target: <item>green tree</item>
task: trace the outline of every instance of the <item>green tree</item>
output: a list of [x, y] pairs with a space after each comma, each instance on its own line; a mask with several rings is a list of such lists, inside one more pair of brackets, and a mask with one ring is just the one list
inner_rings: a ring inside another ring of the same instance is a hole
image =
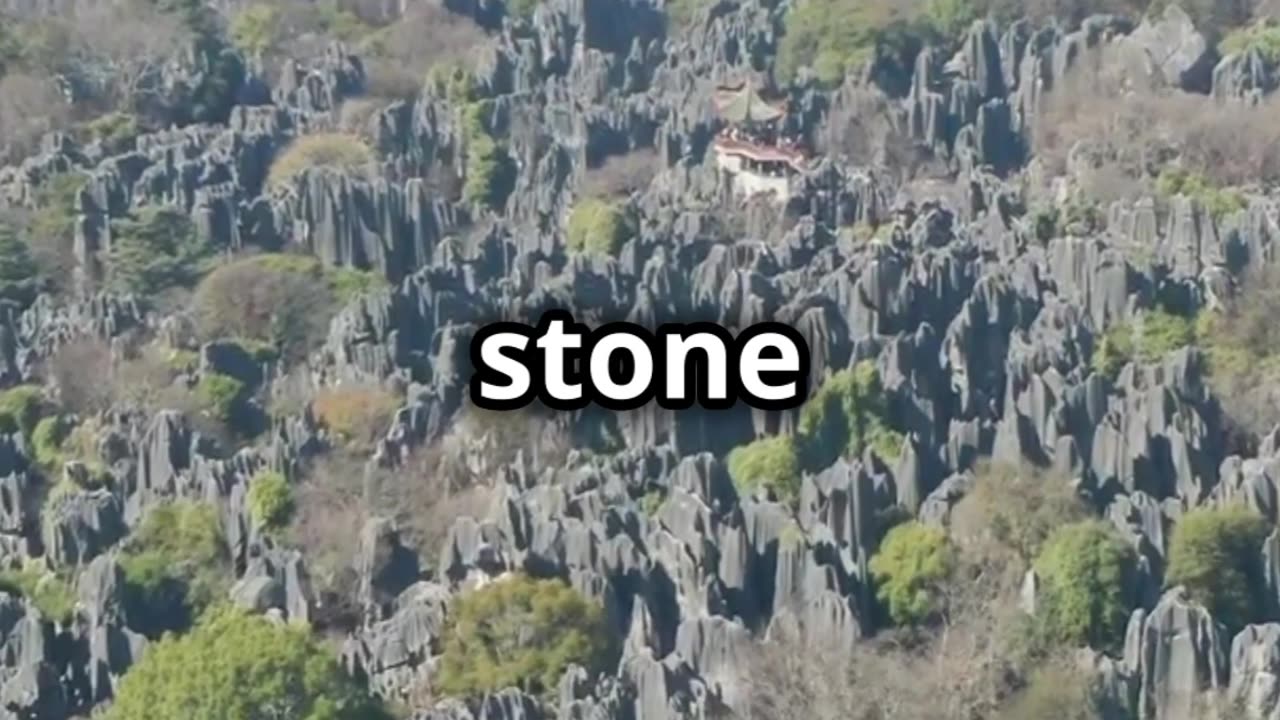
[[940, 610], [940, 588], [950, 575], [954, 565], [952, 549], [946, 535], [940, 530], [914, 521], [894, 526], [886, 535], [869, 566], [877, 588], [877, 597], [886, 608], [892, 621], [899, 626], [915, 625], [925, 621]]
[[204, 610], [225, 594], [230, 584], [230, 565], [221, 528], [213, 508], [204, 504], [179, 502], [153, 507], [125, 544], [119, 561], [125, 577], [125, 599], [130, 615], [143, 631], [154, 636], [168, 630], [183, 630]]
[[45, 402], [42, 389], [35, 385], [20, 385], [0, 392], [0, 432], [20, 432], [27, 437], [31, 437], [45, 409]]
[[1261, 618], [1266, 606], [1263, 596], [1265, 586], [1258, 557], [1270, 528], [1265, 519], [1246, 507], [1202, 508], [1187, 513], [1175, 525], [1169, 548], [1169, 562], [1166, 572], [1166, 586], [1184, 585], [1193, 600], [1205, 606], [1216, 618], [1234, 631]]
[[149, 648], [143, 659], [124, 676], [104, 720], [175, 720], [179, 718], [257, 718], [277, 720], [374, 720], [387, 717], [339, 667], [332, 653], [311, 636], [305, 626], [280, 624], [236, 610], [224, 608], [211, 612], [186, 636], [167, 636]]
[[513, 163], [506, 149], [487, 135], [482, 135], [469, 144], [467, 169], [462, 194], [467, 202], [487, 207], [491, 209], [498, 209], [504, 204], [513, 186], [514, 174]]
[[600, 255], [616, 255], [631, 234], [631, 227], [625, 212], [617, 204], [596, 198], [585, 198], [576, 203], [569, 217], [566, 233], [566, 245], [572, 252], [587, 252]]
[[277, 472], [264, 472], [255, 476], [250, 484], [246, 500], [251, 519], [256, 525], [269, 531], [279, 530], [288, 523], [294, 509], [294, 503], [291, 489], [285, 477]]
[[926, 42], [938, 43], [945, 34], [963, 29], [973, 14], [965, 0], [906, 0], [902, 2], [884, 2], [880, 0], [806, 0], [790, 6], [784, 20], [785, 32], [779, 44], [775, 69], [783, 81], [791, 82], [802, 67], [812, 67], [822, 85], [837, 86], [847, 73], [880, 54], [907, 59]]
[[1054, 641], [1089, 645], [1098, 649], [1114, 649], [1122, 642], [1132, 602], [1131, 578], [1136, 564], [1136, 553], [1119, 538], [1112, 527], [1101, 521], [1084, 521], [1058, 528], [1048, 539], [1035, 563], [1035, 569], [1041, 583], [1040, 605], [1043, 610], [1036, 615], [1046, 637]]
[[793, 440], [790, 436], [778, 435], [756, 440], [746, 445], [735, 448], [729, 453], [727, 460], [730, 477], [741, 494], [750, 494], [762, 489], [767, 491], [781, 502], [792, 504], [798, 499], [801, 484], [799, 464]]
[[802, 458], [806, 467], [812, 469], [825, 468], [842, 455], [857, 457], [869, 446], [885, 461], [895, 461], [901, 450], [902, 436], [887, 425], [888, 405], [875, 364], [865, 360], [854, 367], [836, 373], [826, 380], [801, 410], [799, 433]]
[[230, 25], [230, 36], [236, 47], [251, 57], [262, 58], [275, 49], [281, 38], [280, 11], [275, 7], [265, 4], [252, 4], [236, 14]]
[[197, 395], [204, 408], [215, 418], [223, 422], [230, 423], [236, 418], [248, 396], [248, 389], [242, 381], [221, 373], [209, 372], [202, 377], [197, 387]]
[[594, 672], [604, 669], [612, 655], [602, 608], [562, 582], [518, 576], [496, 581], [461, 596], [452, 608], [439, 667], [439, 690], [448, 695], [472, 696], [514, 686], [536, 695], [548, 695], [554, 692], [562, 674], [570, 664], [579, 664]]
[[24, 305], [29, 304], [34, 298], [39, 286], [38, 268], [26, 243], [20, 239], [17, 229], [0, 219], [0, 298], [12, 300]]
[[174, 287], [189, 286], [202, 275], [213, 250], [198, 239], [190, 218], [179, 209], [164, 207], [148, 207], [139, 210], [134, 217], [115, 220], [112, 224], [113, 242], [107, 257], [109, 283], [115, 290], [150, 296]]

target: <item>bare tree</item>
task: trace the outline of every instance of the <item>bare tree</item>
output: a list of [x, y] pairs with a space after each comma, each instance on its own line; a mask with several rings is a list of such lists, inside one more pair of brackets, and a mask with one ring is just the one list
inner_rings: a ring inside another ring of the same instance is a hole
[[14, 161], [33, 152], [43, 134], [63, 125], [70, 119], [71, 109], [57, 86], [50, 78], [19, 72], [11, 72], [0, 77], [0, 162]]
[[193, 40], [191, 33], [174, 13], [156, 12], [153, 5], [133, 0], [81, 4], [63, 19], [67, 27], [67, 49], [78, 62], [79, 71], [86, 75], [92, 85], [104, 93], [106, 101], [113, 107], [125, 109], [143, 102], [162, 91], [162, 74], [164, 65], [176, 60]]

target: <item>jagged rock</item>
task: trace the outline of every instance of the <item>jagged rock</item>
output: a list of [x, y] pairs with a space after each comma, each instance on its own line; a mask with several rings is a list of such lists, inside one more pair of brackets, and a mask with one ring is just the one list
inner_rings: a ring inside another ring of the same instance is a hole
[[399, 595], [420, 578], [419, 558], [414, 552], [401, 544], [399, 532], [392, 521], [375, 517], [367, 522], [360, 534], [356, 563], [356, 569], [360, 579], [359, 596], [363, 605], [379, 620]]
[[1232, 706], [1243, 711], [1243, 717], [1253, 720], [1275, 720], [1280, 717], [1280, 625], [1271, 623], [1263, 625], [1250, 625], [1240, 632], [1232, 642], [1230, 662], [1231, 678], [1228, 696]]
[[127, 531], [121, 501], [107, 489], [87, 491], [74, 491], [46, 503], [44, 514], [43, 536], [48, 559], [55, 565], [74, 566], [85, 564], [125, 535]]
[[[1226, 686], [1228, 662], [1224, 628], [1212, 618], [1205, 609], [1189, 600], [1184, 589], [1179, 587], [1168, 591], [1148, 616], [1135, 614], [1133, 622], [1141, 622], [1141, 630], [1137, 632], [1137, 646], [1132, 653], [1126, 648], [1126, 658], [1137, 672], [1140, 682], [1139, 717], [1166, 720], [1193, 720], [1199, 717], [1199, 706], [1203, 693]], [[1129, 637], [1136, 636], [1131, 622]]]

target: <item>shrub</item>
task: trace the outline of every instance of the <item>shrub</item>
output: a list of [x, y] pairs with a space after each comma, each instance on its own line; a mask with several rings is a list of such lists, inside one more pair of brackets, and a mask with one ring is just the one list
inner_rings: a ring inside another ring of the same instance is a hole
[[1194, 343], [1196, 339], [1196, 328], [1192, 319], [1170, 313], [1157, 309], [1140, 314], [1133, 323], [1119, 323], [1109, 328], [1100, 341], [1091, 359], [1092, 368], [1113, 379], [1127, 363], [1135, 359], [1147, 363], [1157, 362], [1170, 352]]
[[147, 207], [138, 211], [136, 216], [112, 221], [113, 243], [107, 258], [109, 284], [116, 290], [146, 297], [158, 294], [170, 288], [191, 286], [203, 273], [213, 250], [198, 238], [190, 218], [180, 210], [166, 207]]
[[20, 432], [26, 437], [31, 438], [44, 409], [44, 400], [42, 388], [34, 385], [20, 385], [0, 393], [0, 432]]
[[83, 127], [91, 141], [100, 142], [107, 152], [118, 153], [129, 151], [140, 130], [137, 119], [133, 114], [121, 112], [110, 112], [91, 121]]
[[280, 186], [304, 170], [314, 168], [328, 168], [350, 174], [359, 174], [376, 161], [373, 150], [357, 136], [343, 133], [315, 133], [297, 138], [276, 157], [271, 166], [267, 180], [268, 186]]
[[593, 673], [604, 669], [611, 653], [602, 608], [559, 580], [536, 580], [522, 575], [501, 579], [461, 596], [453, 606], [444, 638], [444, 648], [439, 667], [439, 690], [453, 696], [473, 696], [514, 686], [536, 695], [549, 695], [556, 690], [561, 675], [570, 664], [580, 664]]
[[462, 195], [466, 202], [498, 210], [504, 203], [513, 186], [514, 176], [514, 169], [512, 161], [505, 148], [501, 146], [488, 135], [484, 134], [472, 139], [468, 146], [466, 176], [463, 186]]
[[386, 717], [341, 669], [332, 653], [311, 637], [306, 626], [280, 624], [236, 610], [224, 608], [208, 614], [189, 635], [164, 637], [121, 679], [114, 701], [104, 715], [105, 720], [169, 720], [180, 717], [239, 718], [276, 718], [296, 720], [376, 720]]
[[600, 255], [616, 255], [631, 234], [629, 223], [624, 210], [617, 205], [600, 199], [589, 198], [579, 201], [574, 207], [568, 220], [566, 243], [569, 250], [573, 252], [587, 252]]
[[519, 18], [532, 18], [537, 6], [538, 0], [507, 0], [507, 10], [509, 14]]
[[202, 377], [197, 387], [197, 398], [208, 414], [221, 421], [229, 423], [235, 419], [248, 395], [248, 389], [242, 381], [221, 373], [209, 372]]
[[153, 507], [125, 544], [119, 560], [125, 579], [125, 603], [139, 628], [153, 636], [167, 630], [183, 630], [205, 609], [224, 595], [230, 583], [229, 559], [226, 554], [222, 532], [213, 508], [203, 504], [180, 502]]
[[917, 625], [941, 610], [939, 597], [941, 585], [949, 576], [953, 567], [952, 551], [946, 536], [941, 530], [913, 521], [898, 525], [888, 532], [869, 565], [877, 587], [877, 597], [886, 608], [892, 621], [899, 626]]
[[1226, 35], [1220, 44], [1220, 51], [1224, 54], [1240, 54], [1254, 49], [1271, 65], [1280, 64], [1280, 24], [1275, 19], [1269, 18], [1264, 20], [1245, 27], [1234, 30]]
[[825, 468], [842, 455], [859, 456], [868, 446], [886, 461], [896, 460], [901, 450], [902, 436], [887, 425], [888, 407], [875, 364], [865, 360], [852, 368], [835, 373], [822, 384], [801, 410], [799, 430], [804, 466], [813, 469]]
[[1011, 550], [1023, 561], [1030, 562], [1039, 554], [1044, 543], [1054, 530], [1063, 525], [1084, 519], [1088, 514], [1088, 508], [1072, 486], [1069, 479], [1034, 469], [1002, 465], [985, 465], [976, 469], [973, 487], [953, 510], [951, 524], [954, 537], [967, 540], [985, 535]]
[[1107, 716], [1098, 701], [1089, 678], [1084, 671], [1072, 665], [1069, 660], [1053, 662], [1036, 670], [1031, 676], [1027, 686], [1015, 696], [999, 715], [999, 720], [1043, 720], [1048, 717], [1057, 720], [1096, 720]]
[[76, 170], [52, 175], [36, 190], [35, 197], [36, 208], [31, 215], [25, 238], [41, 274], [57, 288], [66, 289], [68, 279], [72, 277], [75, 264], [74, 242], [77, 217], [77, 199], [89, 176]]
[[25, 306], [33, 300], [38, 289], [38, 268], [26, 243], [21, 240], [16, 228], [0, 219], [0, 298], [11, 300]]
[[728, 455], [728, 469], [735, 486], [744, 496], [763, 489], [783, 503], [793, 504], [798, 498], [800, 489], [800, 469], [793, 440], [790, 436], [780, 435], [758, 440], [736, 448]]
[[284, 476], [276, 472], [264, 472], [255, 476], [250, 484], [246, 500], [250, 517], [256, 525], [270, 531], [278, 530], [287, 525], [294, 510], [294, 505], [291, 488]]
[[72, 430], [72, 425], [63, 416], [51, 416], [42, 418], [36, 425], [31, 436], [35, 462], [49, 474], [59, 470], [64, 461], [63, 454], [63, 445]]
[[356, 448], [369, 448], [388, 431], [394, 414], [400, 405], [400, 400], [389, 392], [375, 386], [359, 385], [321, 389], [312, 400], [312, 409], [317, 419], [349, 446]]
[[262, 58], [275, 49], [281, 38], [280, 13], [278, 8], [264, 4], [253, 4], [243, 9], [235, 15], [230, 25], [230, 37], [235, 46], [248, 56]]
[[0, 591], [27, 598], [41, 613], [45, 618], [63, 624], [70, 622], [75, 610], [76, 598], [73, 588], [64, 579], [53, 573], [46, 571], [44, 567], [37, 563], [33, 563], [21, 570], [0, 571]]
[[1270, 529], [1265, 519], [1248, 509], [1241, 507], [1196, 509], [1186, 514], [1175, 525], [1169, 548], [1169, 562], [1166, 572], [1166, 586], [1184, 585], [1191, 598], [1205, 607], [1233, 632], [1258, 619], [1266, 607], [1263, 598], [1265, 584], [1257, 558]]
[[829, 86], [839, 85], [846, 74], [880, 54], [908, 62], [917, 50], [925, 44], [940, 44], [947, 38], [967, 28], [977, 14], [968, 0], [912, 0], [902, 3], [891, 3], [874, 0], [808, 0], [791, 6], [784, 19], [785, 31], [778, 47], [775, 69], [780, 79], [787, 82], [793, 80], [801, 67], [812, 67], [820, 83]]
[[1202, 205], [1214, 219], [1219, 219], [1247, 208], [1247, 202], [1243, 194], [1238, 191], [1222, 188], [1216, 185], [1205, 175], [1171, 167], [1163, 171], [1157, 178], [1156, 188], [1159, 193], [1167, 198], [1179, 195], [1187, 196]]
[[1037, 616], [1047, 637], [1060, 642], [1087, 644], [1099, 649], [1114, 649], [1122, 643], [1132, 601], [1132, 593], [1128, 583], [1136, 564], [1136, 556], [1132, 548], [1122, 541], [1110, 526], [1100, 521], [1084, 521], [1058, 528], [1047, 540], [1034, 566], [1041, 582], [1040, 605]]
[[206, 340], [229, 338], [270, 345], [289, 361], [298, 360], [322, 342], [339, 301], [339, 278], [342, 284], [341, 293], [351, 293], [350, 287], [359, 281], [360, 271], [338, 274], [325, 272], [319, 260], [304, 256], [266, 254], [240, 259], [215, 269], [197, 287], [193, 300], [193, 310], [199, 335]]

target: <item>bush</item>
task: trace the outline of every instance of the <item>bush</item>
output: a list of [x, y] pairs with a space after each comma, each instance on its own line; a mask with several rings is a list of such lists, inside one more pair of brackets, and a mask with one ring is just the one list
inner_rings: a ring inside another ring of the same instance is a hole
[[177, 209], [166, 207], [147, 207], [138, 211], [135, 217], [112, 221], [113, 244], [107, 257], [108, 279], [112, 289], [145, 297], [156, 295], [170, 288], [190, 286], [201, 276], [212, 253], [212, 248], [199, 240], [189, 216]]
[[1162, 196], [1169, 198], [1180, 195], [1188, 197], [1202, 205], [1212, 217], [1219, 220], [1226, 216], [1247, 208], [1247, 201], [1241, 192], [1218, 187], [1205, 175], [1171, 167], [1163, 171], [1157, 178], [1156, 189]]
[[1280, 64], [1280, 24], [1274, 19], [1269, 18], [1243, 28], [1239, 28], [1227, 34], [1220, 44], [1220, 51], [1224, 54], [1240, 54], [1254, 49], [1271, 65]]
[[19, 237], [17, 229], [0, 219], [0, 298], [10, 300], [25, 306], [33, 300], [39, 288], [38, 268], [27, 245]]
[[312, 410], [319, 421], [327, 428], [353, 449], [368, 449], [387, 432], [394, 414], [401, 404], [399, 398], [376, 386], [342, 386], [323, 389], [316, 394], [312, 402]]
[[248, 396], [248, 389], [242, 381], [221, 373], [209, 372], [202, 377], [197, 387], [197, 396], [204, 409], [213, 417], [225, 423], [230, 423], [236, 418]]
[[460, 597], [451, 610], [439, 667], [439, 689], [445, 694], [467, 697], [516, 686], [532, 694], [548, 696], [555, 692], [562, 674], [570, 664], [582, 664], [592, 674], [605, 668], [612, 654], [602, 608], [562, 582], [518, 576], [498, 580]]
[[69, 623], [73, 617], [76, 601], [75, 593], [70, 584], [56, 574], [46, 571], [40, 564], [34, 563], [21, 570], [0, 571], [0, 591], [27, 598], [41, 613], [46, 619], [63, 624]]
[[45, 402], [42, 389], [34, 385], [20, 385], [0, 393], [0, 432], [21, 432], [26, 438], [31, 438], [44, 409]]
[[1170, 352], [1192, 344], [1196, 341], [1196, 327], [1192, 319], [1159, 310], [1151, 310], [1140, 315], [1131, 323], [1119, 323], [1111, 327], [1103, 336], [1093, 354], [1091, 364], [1095, 370], [1113, 379], [1127, 363], [1135, 359], [1145, 363], [1159, 362]]
[[728, 469], [735, 486], [741, 494], [748, 495], [760, 490], [765, 490], [781, 502], [792, 504], [798, 499], [801, 484], [799, 463], [792, 437], [779, 435], [758, 440], [732, 450], [728, 456]]
[[264, 4], [253, 4], [243, 9], [236, 14], [230, 25], [230, 37], [235, 46], [250, 57], [262, 58], [274, 50], [281, 40], [280, 13], [278, 8]]
[[1048, 537], [1060, 526], [1087, 518], [1089, 509], [1074, 489], [1069, 479], [1030, 468], [1021, 468], [1004, 465], [988, 465], [976, 468], [974, 485], [952, 512], [951, 525], [954, 537], [965, 540], [985, 535], [1013, 551], [1021, 560], [1029, 563], [1036, 558]]
[[892, 621], [899, 626], [918, 625], [941, 610], [939, 597], [941, 585], [950, 576], [953, 566], [952, 550], [945, 535], [941, 530], [913, 521], [898, 525], [888, 532], [869, 565], [877, 586], [877, 597], [886, 608]]
[[94, 119], [84, 126], [84, 130], [91, 141], [99, 142], [108, 153], [122, 153], [132, 149], [132, 145], [140, 131], [137, 117], [129, 113], [119, 112], [111, 112]]
[[842, 455], [858, 457], [870, 446], [884, 461], [895, 461], [901, 453], [903, 437], [887, 425], [888, 406], [875, 365], [869, 361], [862, 361], [852, 368], [835, 373], [823, 383], [801, 410], [799, 430], [802, 456], [806, 469], [824, 469]]
[[193, 301], [193, 310], [199, 334], [205, 341], [230, 338], [270, 345], [290, 362], [300, 359], [322, 342], [339, 302], [338, 279], [343, 283], [341, 293], [351, 293], [352, 275], [361, 276], [359, 270], [339, 275], [325, 272], [319, 260], [304, 256], [266, 254], [240, 259], [215, 269], [197, 287]]
[[386, 716], [364, 695], [338, 665], [332, 653], [310, 636], [305, 626], [279, 624], [262, 617], [226, 608], [208, 614], [190, 634], [178, 637], [168, 636], [149, 648], [146, 654], [121, 680], [113, 703], [104, 715], [105, 720], [171, 720], [175, 718], [275, 718], [294, 720], [377, 720]]
[[775, 69], [781, 81], [791, 82], [802, 67], [812, 67], [820, 83], [829, 86], [839, 85], [846, 74], [881, 54], [909, 63], [917, 50], [925, 44], [939, 44], [946, 38], [967, 28], [977, 14], [968, 0], [910, 0], [904, 3], [892, 3], [875, 0], [809, 0], [791, 6], [784, 19], [785, 31], [778, 47]]
[[181, 502], [153, 507], [125, 544], [119, 560], [125, 579], [125, 601], [131, 617], [141, 630], [152, 636], [168, 630], [184, 630], [205, 609], [224, 596], [230, 584], [230, 565], [218, 519], [212, 507], [204, 504]]
[[288, 524], [294, 510], [294, 503], [290, 486], [282, 474], [275, 472], [264, 472], [255, 476], [250, 484], [246, 500], [251, 520], [258, 526], [269, 531], [280, 530]]
[[569, 217], [566, 233], [566, 245], [571, 252], [587, 252], [600, 255], [615, 256], [632, 233], [624, 210], [614, 203], [592, 198], [587, 198], [576, 203]]
[[88, 179], [88, 174], [73, 171], [52, 175], [35, 191], [35, 208], [26, 231], [25, 240], [42, 276], [58, 289], [67, 289], [69, 280], [73, 275], [76, 262], [74, 248], [75, 229], [77, 220], [77, 199]]
[[999, 720], [1043, 720], [1050, 717], [1056, 720], [1096, 720], [1107, 716], [1099, 703], [1089, 678], [1085, 672], [1066, 661], [1058, 661], [1038, 669], [1032, 675], [1026, 687], [1018, 693], [999, 715]]
[[343, 133], [315, 133], [297, 138], [277, 155], [268, 173], [267, 184], [271, 187], [280, 186], [304, 170], [314, 168], [327, 168], [350, 174], [360, 174], [377, 160], [372, 149], [357, 136]]
[[1055, 641], [1079, 645], [1086, 643], [1095, 648], [1113, 650], [1122, 644], [1132, 602], [1132, 593], [1128, 583], [1136, 565], [1136, 552], [1117, 536], [1113, 528], [1101, 521], [1084, 521], [1058, 528], [1047, 540], [1034, 566], [1042, 585], [1037, 616], [1046, 637]]
[[497, 210], [504, 204], [513, 187], [515, 169], [511, 159], [505, 148], [501, 146], [486, 133], [472, 139], [468, 144], [466, 176], [463, 186], [462, 195], [466, 202]]
[[1169, 548], [1169, 562], [1165, 577], [1167, 586], [1184, 585], [1191, 598], [1202, 605], [1234, 633], [1247, 624], [1259, 620], [1266, 607], [1264, 597], [1265, 585], [1258, 559], [1262, 545], [1271, 530], [1264, 518], [1244, 507], [1198, 508], [1186, 514], [1175, 525]]
[[36, 425], [31, 436], [31, 443], [36, 463], [47, 473], [53, 473], [59, 471], [64, 461], [63, 452], [63, 445], [72, 430], [72, 425], [63, 416], [50, 416], [41, 419]]

